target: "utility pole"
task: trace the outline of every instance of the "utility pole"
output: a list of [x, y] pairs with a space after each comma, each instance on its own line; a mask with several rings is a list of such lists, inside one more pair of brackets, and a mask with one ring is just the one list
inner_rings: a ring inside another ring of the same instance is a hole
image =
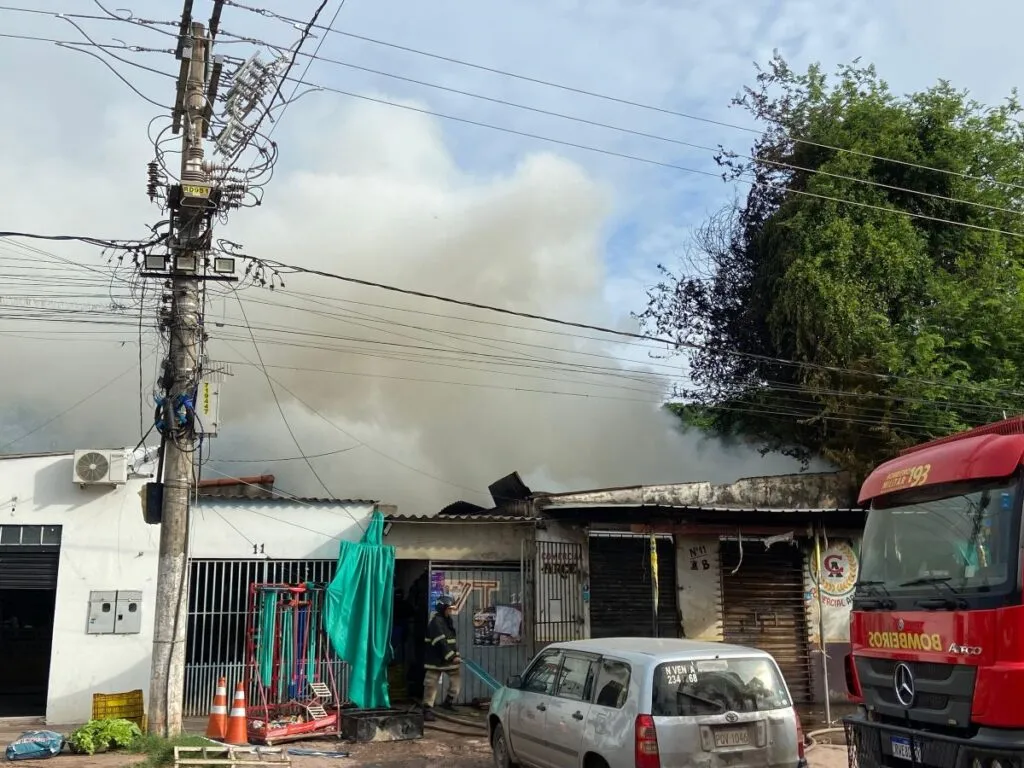
[[182, 153], [180, 194], [172, 220], [170, 247], [172, 258], [170, 310], [167, 322], [171, 346], [161, 382], [165, 391], [163, 433], [164, 440], [162, 512], [148, 719], [150, 733], [166, 737], [178, 735], [182, 729], [185, 652], [188, 606], [188, 569], [187, 554], [190, 502], [195, 473], [194, 452], [196, 441], [194, 402], [201, 370], [200, 352], [203, 340], [200, 306], [200, 272], [207, 256], [210, 189], [203, 166], [202, 140], [207, 120], [207, 61], [210, 44], [204, 25], [190, 21], [189, 1], [182, 21], [181, 69], [174, 122], [182, 127]]

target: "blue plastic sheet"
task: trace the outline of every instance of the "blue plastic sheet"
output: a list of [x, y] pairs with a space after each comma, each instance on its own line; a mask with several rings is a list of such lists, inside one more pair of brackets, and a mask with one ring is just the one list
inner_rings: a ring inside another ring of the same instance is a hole
[[392, 655], [390, 639], [392, 625], [395, 548], [383, 544], [384, 516], [377, 510], [360, 542], [341, 542], [336, 575], [327, 589], [324, 617], [325, 629], [336, 654], [349, 665], [349, 699], [359, 708], [390, 708], [387, 675], [387, 667]]
[[8, 761], [13, 761], [39, 759], [47, 759], [60, 753], [65, 745], [64, 737], [60, 734], [52, 731], [43, 730], [23, 732], [20, 737], [12, 742], [6, 747], [5, 756]]

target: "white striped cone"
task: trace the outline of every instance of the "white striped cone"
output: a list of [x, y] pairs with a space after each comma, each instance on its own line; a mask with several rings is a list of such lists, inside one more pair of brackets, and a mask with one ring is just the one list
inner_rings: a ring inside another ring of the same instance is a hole
[[234, 697], [227, 721], [227, 732], [224, 739], [224, 743], [235, 745], [248, 745], [245, 692], [243, 683], [238, 683], [235, 690]]
[[219, 740], [225, 738], [227, 727], [227, 697], [226, 678], [221, 677], [218, 681], [213, 702], [209, 712], [208, 727], [206, 733], [207, 738]]

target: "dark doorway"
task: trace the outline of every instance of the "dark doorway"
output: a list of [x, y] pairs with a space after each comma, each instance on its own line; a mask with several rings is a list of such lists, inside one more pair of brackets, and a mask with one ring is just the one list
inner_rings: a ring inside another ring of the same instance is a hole
[[395, 593], [392, 640], [395, 657], [389, 670], [389, 681], [392, 703], [410, 700], [418, 701], [422, 699], [424, 674], [423, 661], [427, 623], [430, 611], [429, 601], [428, 560], [396, 560], [394, 581]]
[[61, 526], [23, 525], [6, 525], [0, 525], [0, 677], [0, 717], [45, 716], [46, 708], [62, 530]]
[[52, 589], [0, 589], [0, 657], [4, 670], [0, 677], [0, 717], [44, 716], [46, 708], [56, 590]]

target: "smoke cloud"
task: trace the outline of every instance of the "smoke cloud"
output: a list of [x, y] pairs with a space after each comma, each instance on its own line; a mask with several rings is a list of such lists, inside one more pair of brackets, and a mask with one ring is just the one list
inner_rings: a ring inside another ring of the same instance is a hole
[[[682, 360], [651, 359], [655, 346], [607, 340], [595, 332], [569, 329], [302, 275], [284, 275], [284, 288], [213, 289], [206, 307], [211, 359], [230, 362], [232, 373], [222, 386], [221, 435], [204, 445], [204, 477], [273, 472], [279, 487], [301, 495], [380, 499], [408, 513], [431, 513], [457, 498], [488, 506], [487, 484], [516, 469], [537, 490], [697, 480], [726, 481], [745, 475], [795, 471], [795, 462], [683, 432], [658, 406], [684, 372]], [[603, 243], [615, 201], [614, 192], [562, 157], [542, 151], [523, 157], [513, 169], [484, 175], [462, 168], [436, 120], [372, 104], [328, 111], [309, 127], [310, 139], [280, 167], [261, 208], [236, 212], [217, 234], [240, 243], [253, 256], [539, 314], [631, 329], [627, 317], [606, 303]], [[4, 320], [12, 332], [0, 337], [5, 375], [0, 381], [0, 445], [49, 419], [123, 371], [124, 377], [6, 451], [134, 444], [139, 436], [138, 311], [133, 309], [116, 329]], [[142, 187], [142, 174], [110, 173], [107, 158], [132, 150], [141, 169], [150, 152], [135, 120], [118, 124], [94, 156], [85, 160], [54, 195], [76, 204], [56, 217], [20, 201], [22, 228], [49, 231], [56, 228], [130, 236], [155, 215], [138, 193], [115, 214], [87, 193], [102, 181], [114, 200]], [[52, 299], [55, 271], [31, 295], [36, 300], [104, 304], [103, 277], [75, 269], [81, 288]], [[0, 180], [36, 179], [45, 161], [26, 159], [0, 172]], [[143, 350], [143, 389], [148, 399], [159, 354], [148, 335]], [[48, 252], [106, 267], [92, 249], [44, 245]], [[26, 252], [6, 244], [0, 251], [0, 273], [9, 273]], [[61, 267], [41, 255], [32, 265], [37, 277]], [[153, 404], [145, 402], [142, 421], [147, 428]], [[318, 477], [296, 455], [308, 454]]]

